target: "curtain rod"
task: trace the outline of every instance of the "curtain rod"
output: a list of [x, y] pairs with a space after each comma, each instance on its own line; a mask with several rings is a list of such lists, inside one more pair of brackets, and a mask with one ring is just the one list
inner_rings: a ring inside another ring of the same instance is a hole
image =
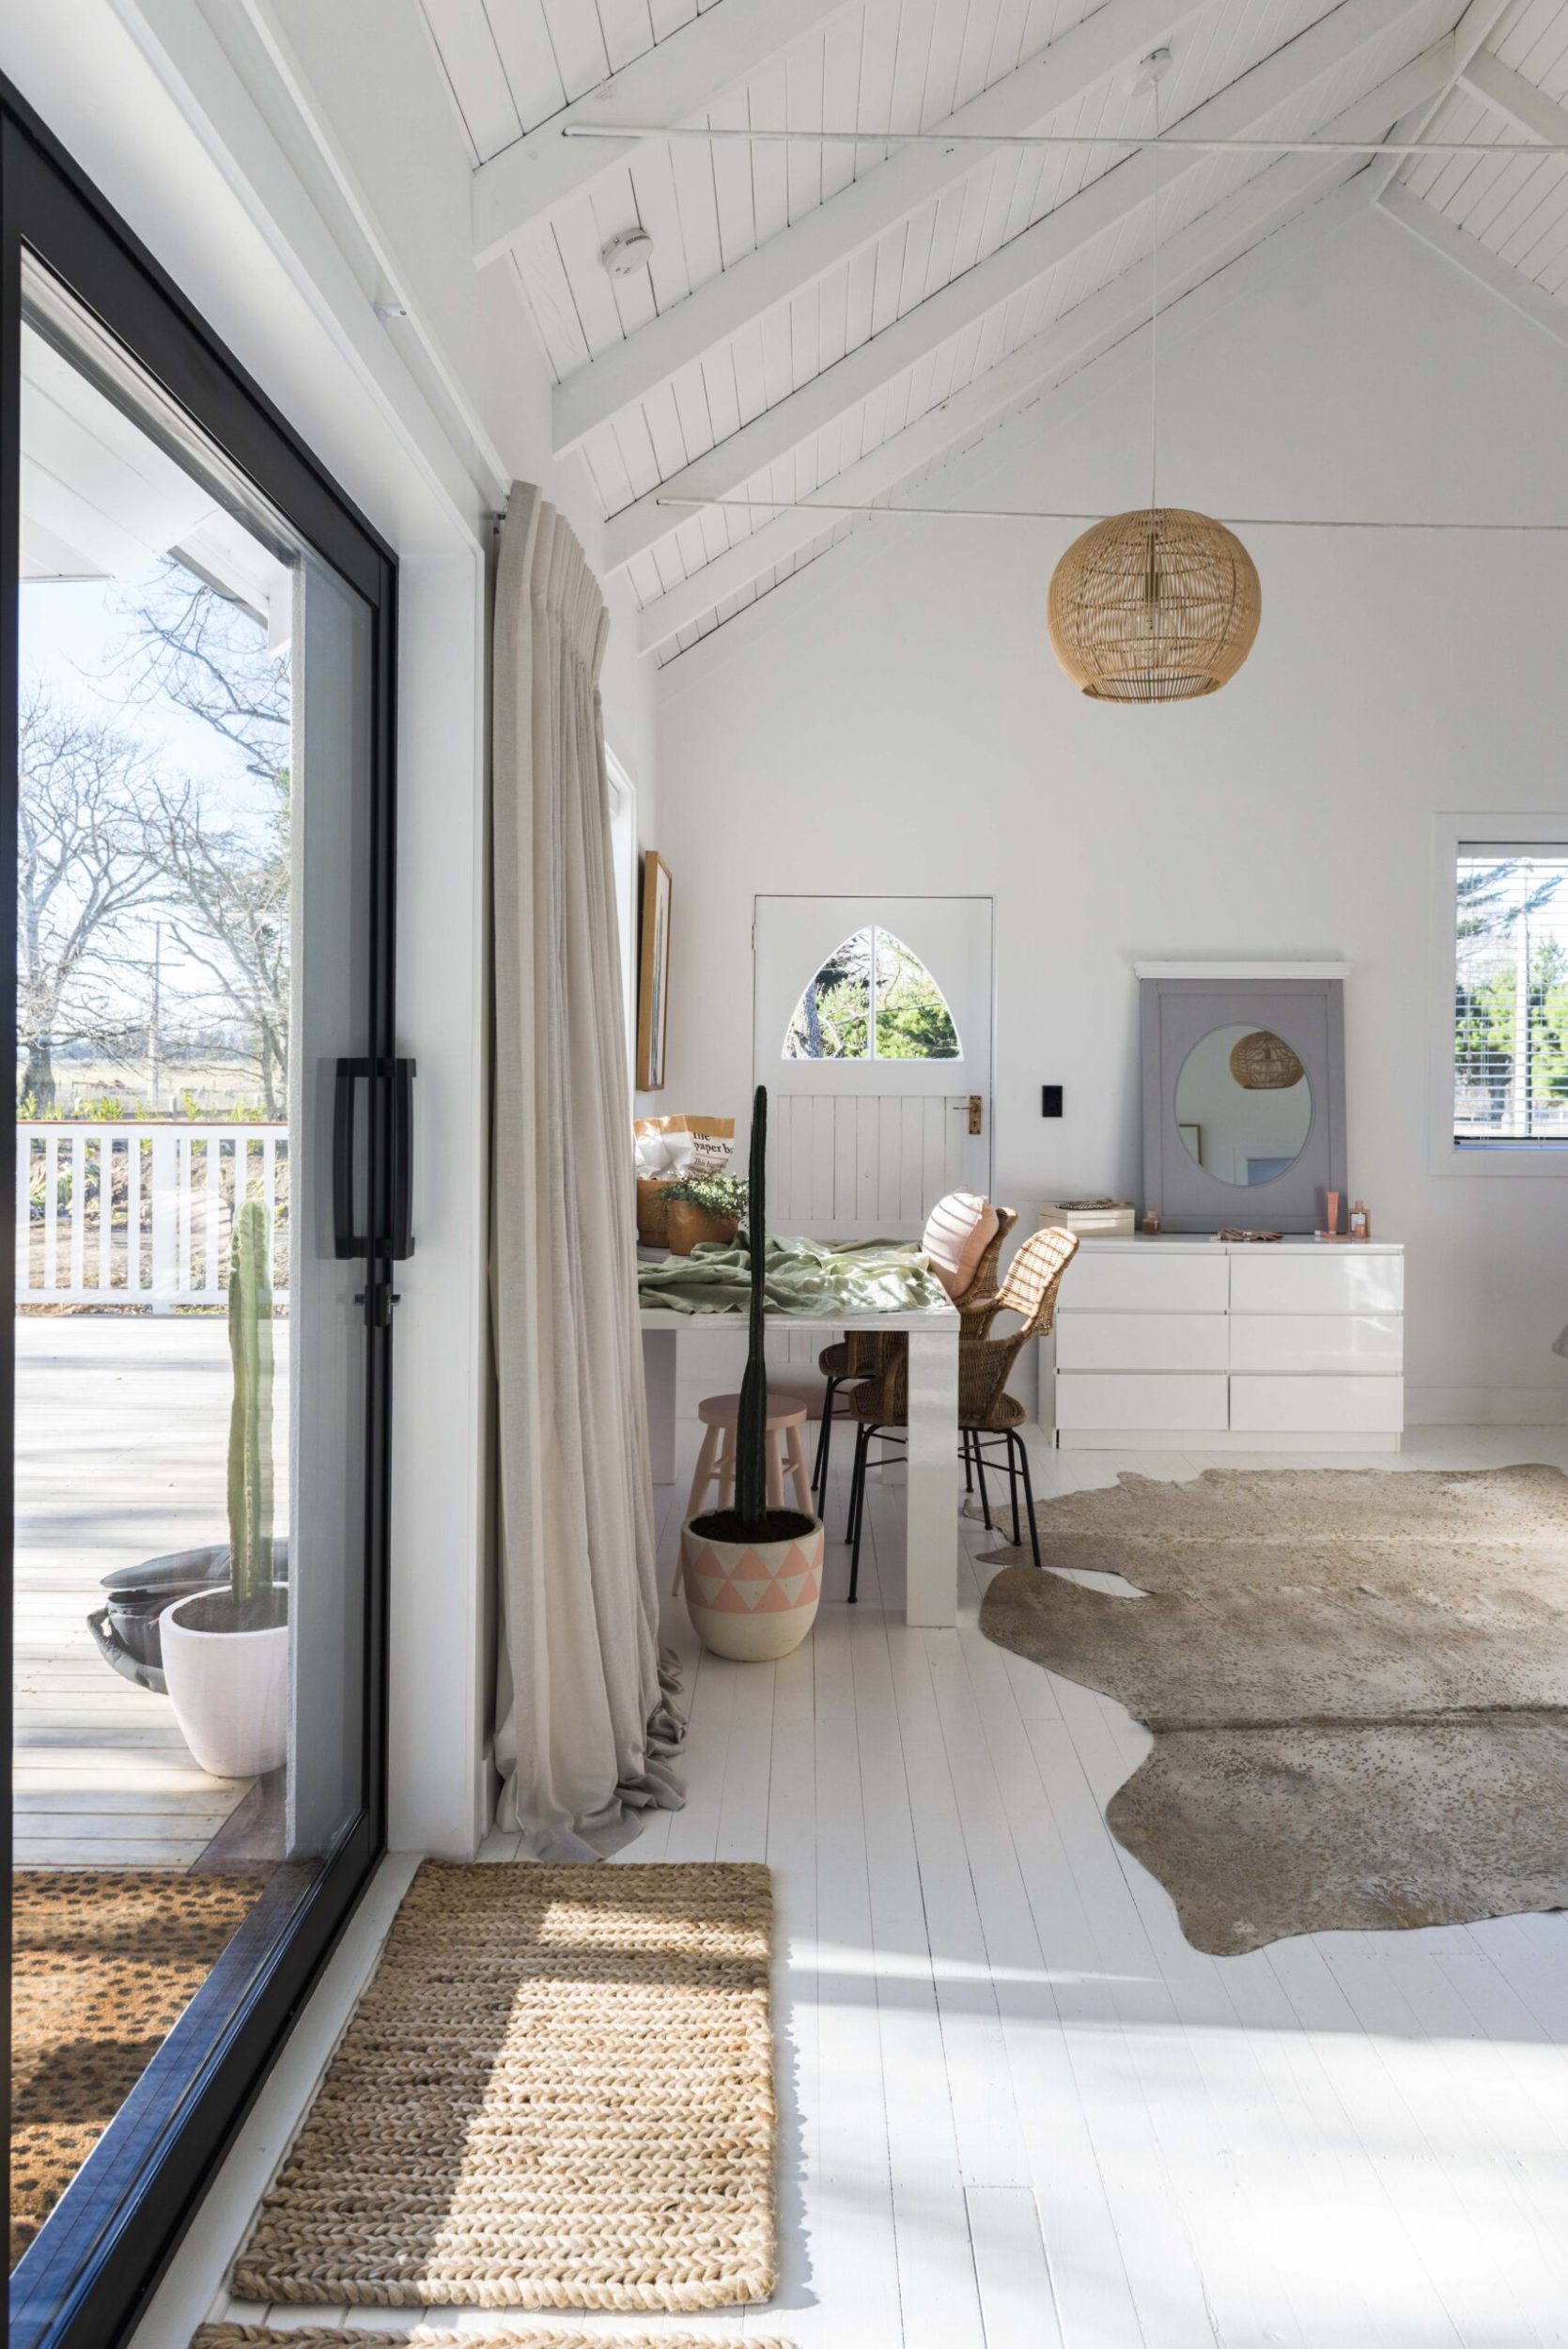
[[873, 147], [929, 145], [950, 152], [964, 146], [993, 149], [1068, 148], [1180, 148], [1199, 153], [1234, 151], [1281, 155], [1315, 153], [1397, 157], [1483, 155], [1544, 158], [1568, 151], [1568, 139], [1487, 142], [1426, 138], [1393, 139], [1292, 138], [1260, 136], [1199, 137], [1174, 131], [1157, 134], [1055, 132], [1001, 133], [836, 130], [753, 129], [749, 127], [580, 122], [564, 124], [559, 134], [564, 139], [627, 141], [630, 139], [862, 146]]
[[[1083, 511], [900, 505], [836, 504], [814, 500], [706, 498], [655, 493], [657, 506], [711, 510], [819, 513], [827, 517], [869, 516], [890, 519], [915, 517], [1094, 523], [1110, 518], [1110, 509]], [[1568, 532], [1568, 522], [1454, 521], [1259, 516], [1216, 516], [1230, 528], [1266, 528], [1555, 535]]]

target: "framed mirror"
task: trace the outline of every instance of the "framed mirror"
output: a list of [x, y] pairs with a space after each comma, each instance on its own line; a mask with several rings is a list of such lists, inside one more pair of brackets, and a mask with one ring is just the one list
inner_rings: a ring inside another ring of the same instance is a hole
[[1144, 1200], [1168, 1232], [1211, 1232], [1231, 1224], [1299, 1234], [1322, 1227], [1327, 1191], [1345, 1190], [1342, 965], [1140, 965], [1141, 997]]

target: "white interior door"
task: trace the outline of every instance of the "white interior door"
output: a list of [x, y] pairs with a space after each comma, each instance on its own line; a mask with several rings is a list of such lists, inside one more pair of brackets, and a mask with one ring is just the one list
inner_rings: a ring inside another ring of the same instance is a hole
[[916, 1237], [937, 1200], [955, 1188], [989, 1193], [991, 1175], [992, 906], [984, 897], [758, 896], [754, 921], [754, 1077], [769, 1093], [768, 1220], [771, 1229], [828, 1238]]

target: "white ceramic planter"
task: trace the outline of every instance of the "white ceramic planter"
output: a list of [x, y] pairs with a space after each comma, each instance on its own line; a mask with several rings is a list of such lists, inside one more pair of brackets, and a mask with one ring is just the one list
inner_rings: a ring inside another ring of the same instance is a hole
[[196, 1764], [213, 1777], [236, 1779], [260, 1776], [284, 1765], [287, 1743], [288, 1632], [287, 1624], [258, 1631], [201, 1629], [202, 1616], [230, 1604], [227, 1593], [197, 1593], [165, 1610], [160, 1625], [163, 1671], [179, 1728]]
[[819, 1606], [825, 1539], [822, 1522], [812, 1518], [807, 1532], [782, 1541], [744, 1544], [714, 1540], [697, 1532], [702, 1516], [682, 1527], [683, 1586], [691, 1624], [706, 1646], [717, 1655], [736, 1660], [776, 1660], [797, 1648], [812, 1628]]

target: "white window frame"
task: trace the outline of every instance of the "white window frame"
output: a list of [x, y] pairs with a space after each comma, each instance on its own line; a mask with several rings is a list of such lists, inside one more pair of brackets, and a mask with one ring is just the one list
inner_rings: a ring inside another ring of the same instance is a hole
[[1529, 1143], [1456, 1143], [1453, 1136], [1453, 1039], [1457, 955], [1455, 914], [1458, 855], [1466, 842], [1514, 843], [1520, 848], [1568, 848], [1568, 812], [1560, 808], [1515, 811], [1486, 810], [1438, 814], [1433, 817], [1431, 1048], [1429, 1085], [1429, 1170], [1436, 1174], [1517, 1179], [1568, 1178], [1568, 1138]]
[[[944, 990], [925, 961], [886, 923], [875, 919], [847, 933], [837, 944], [846, 944], [867, 927], [872, 931], [873, 942], [869, 978], [868, 1024], [868, 1050], [862, 1055], [825, 1055], [815, 1062], [788, 1054], [780, 1045], [779, 1062], [816, 1067], [919, 1066], [956, 1068], [966, 1060], [962, 1035]], [[876, 962], [876, 939], [886, 937], [924, 972], [938, 994], [958, 1044], [958, 1050], [951, 1056], [922, 1055], [912, 1060], [881, 1054], [877, 1048], [877, 1010], [878, 996]], [[794, 1018], [793, 1012], [783, 1041], [786, 1044]], [[824, 965], [820, 965], [806, 985], [811, 986]], [[804, 987], [796, 1007], [804, 1000]]]
[[636, 787], [613, 751], [605, 748], [614, 887], [621, 957], [621, 977], [629, 1079], [634, 1095], [636, 1090], [636, 1025], [638, 962], [638, 911], [637, 899], [640, 850]]

